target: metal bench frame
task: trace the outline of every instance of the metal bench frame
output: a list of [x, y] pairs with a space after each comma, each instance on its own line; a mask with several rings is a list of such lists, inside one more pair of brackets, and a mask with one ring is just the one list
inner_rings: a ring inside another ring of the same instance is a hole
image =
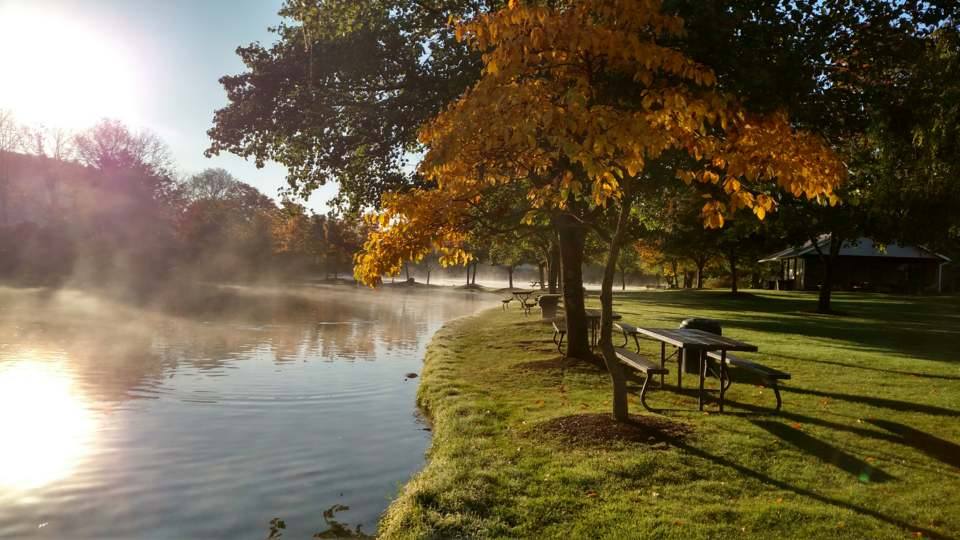
[[[629, 350], [624, 348], [615, 348], [614, 350], [619, 362], [630, 368], [643, 372], [645, 376], [639, 397], [642, 406], [648, 411], [653, 412], [658, 412], [646, 403], [646, 394], [649, 389], [652, 375], [660, 374], [662, 379], [663, 375], [669, 371], [662, 366], [658, 368], [655, 362]], [[661, 381], [661, 388], [663, 386]]]
[[730, 375], [730, 368], [746, 370], [760, 376], [766, 386], [773, 390], [776, 400], [776, 410], [780, 411], [782, 407], [782, 400], [778, 380], [789, 380], [792, 376], [788, 373], [773, 369], [758, 363], [743, 359], [729, 353], [724, 356], [717, 352], [709, 352], [707, 355], [709, 359], [720, 361], [726, 361], [727, 369], [722, 370], [727, 376], [721, 379], [721, 390], [725, 392], [732, 384], [732, 378]]
[[566, 329], [565, 320], [557, 320], [555, 319], [552, 323], [554, 331], [553, 340], [557, 347], [558, 352], [562, 354], [565, 359], [567, 354], [562, 350], [562, 344], [566, 333]]

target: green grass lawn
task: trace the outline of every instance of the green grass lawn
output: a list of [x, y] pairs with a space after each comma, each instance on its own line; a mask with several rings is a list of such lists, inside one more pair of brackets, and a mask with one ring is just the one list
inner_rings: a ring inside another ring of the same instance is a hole
[[775, 414], [772, 391], [747, 384], [732, 385], [723, 415], [712, 402], [704, 413], [697, 410], [693, 375], [685, 376], [686, 393], [675, 391], [676, 364], [672, 364], [666, 390], [654, 389], [647, 398], [651, 406], [667, 409], [661, 414], [646, 413], [640, 406], [632, 384], [630, 404], [637, 423], [623, 430], [609, 420], [611, 385], [606, 373], [584, 364], [565, 366], [551, 343], [549, 323], [498, 308], [451, 323], [437, 334], [427, 354], [419, 401], [433, 420], [434, 438], [427, 466], [404, 487], [381, 521], [380, 534], [385, 537], [688, 538], [960, 538], [960, 299], [837, 294], [835, 308], [846, 316], [814, 315], [815, 297], [800, 293], [755, 292], [738, 298], [720, 291], [632, 293], [616, 297], [615, 309], [634, 325], [674, 327], [690, 315], [721, 320], [726, 335], [759, 345], [760, 353], [743, 355], [792, 374], [783, 391], [784, 411]]

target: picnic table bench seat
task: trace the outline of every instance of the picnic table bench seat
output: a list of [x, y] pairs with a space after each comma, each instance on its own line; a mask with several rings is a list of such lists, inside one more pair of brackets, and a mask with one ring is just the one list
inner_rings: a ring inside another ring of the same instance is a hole
[[653, 412], [653, 409], [646, 404], [645, 399], [649, 386], [652, 375], [670, 373], [667, 369], [661, 366], [656, 362], [637, 353], [624, 348], [615, 348], [614, 350], [619, 361], [628, 367], [643, 373], [645, 377], [639, 398], [643, 407], [649, 411]]
[[[743, 375], [750, 378], [757, 379], [773, 390], [777, 401], [776, 410], [780, 410], [782, 405], [782, 401], [778, 385], [778, 381], [783, 380], [789, 380], [792, 376], [788, 373], [774, 369], [763, 365], [734, 355], [728, 352], [725, 357], [727, 367], [734, 369], [738, 376]], [[720, 352], [713, 351], [707, 353], [707, 357], [718, 362], [723, 358]], [[732, 381], [732, 377], [728, 376], [728, 380], [724, 383], [728, 388]]]

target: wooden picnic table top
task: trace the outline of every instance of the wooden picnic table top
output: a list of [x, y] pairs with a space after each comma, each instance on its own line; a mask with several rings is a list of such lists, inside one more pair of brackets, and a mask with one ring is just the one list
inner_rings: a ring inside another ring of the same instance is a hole
[[[595, 309], [585, 309], [586, 317], [589, 319], [599, 319], [601, 316], [601, 310]], [[618, 312], [613, 312], [612, 315], [613, 320], [619, 320], [623, 318]]]
[[754, 345], [701, 330], [686, 328], [674, 329], [637, 327], [636, 332], [652, 339], [672, 345], [676, 347], [709, 351], [736, 351], [755, 352], [759, 349]]

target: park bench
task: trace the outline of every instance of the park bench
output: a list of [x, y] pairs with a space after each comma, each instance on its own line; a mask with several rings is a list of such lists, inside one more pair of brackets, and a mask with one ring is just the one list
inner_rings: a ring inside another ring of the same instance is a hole
[[501, 300], [502, 304], [502, 308], [505, 312], [506, 311], [509, 305], [513, 300], [513, 297], [509, 297]]
[[652, 360], [644, 357], [639, 354], [624, 348], [614, 348], [618, 360], [626, 366], [635, 370], [643, 373], [645, 377], [641, 390], [639, 398], [643, 407], [649, 411], [654, 412], [654, 410], [647, 405], [645, 401], [646, 394], [649, 388], [651, 377], [657, 374], [663, 375], [668, 373], [668, 370]]
[[[727, 381], [722, 382], [727, 389], [731, 385], [733, 376], [741, 379], [756, 380], [773, 390], [776, 398], [776, 410], [780, 411], [782, 404], [781, 396], [778, 385], [778, 380], [787, 380], [791, 378], [790, 374], [735, 356], [728, 352], [725, 357], [728, 370]], [[708, 352], [707, 357], [718, 362], [722, 359], [721, 353], [717, 352]], [[732, 374], [730, 368], [733, 368]]]
[[555, 319], [551, 322], [554, 330], [553, 341], [556, 345], [559, 353], [560, 352], [565, 358], [566, 356], [562, 349], [562, 344], [566, 331], [565, 319]]

